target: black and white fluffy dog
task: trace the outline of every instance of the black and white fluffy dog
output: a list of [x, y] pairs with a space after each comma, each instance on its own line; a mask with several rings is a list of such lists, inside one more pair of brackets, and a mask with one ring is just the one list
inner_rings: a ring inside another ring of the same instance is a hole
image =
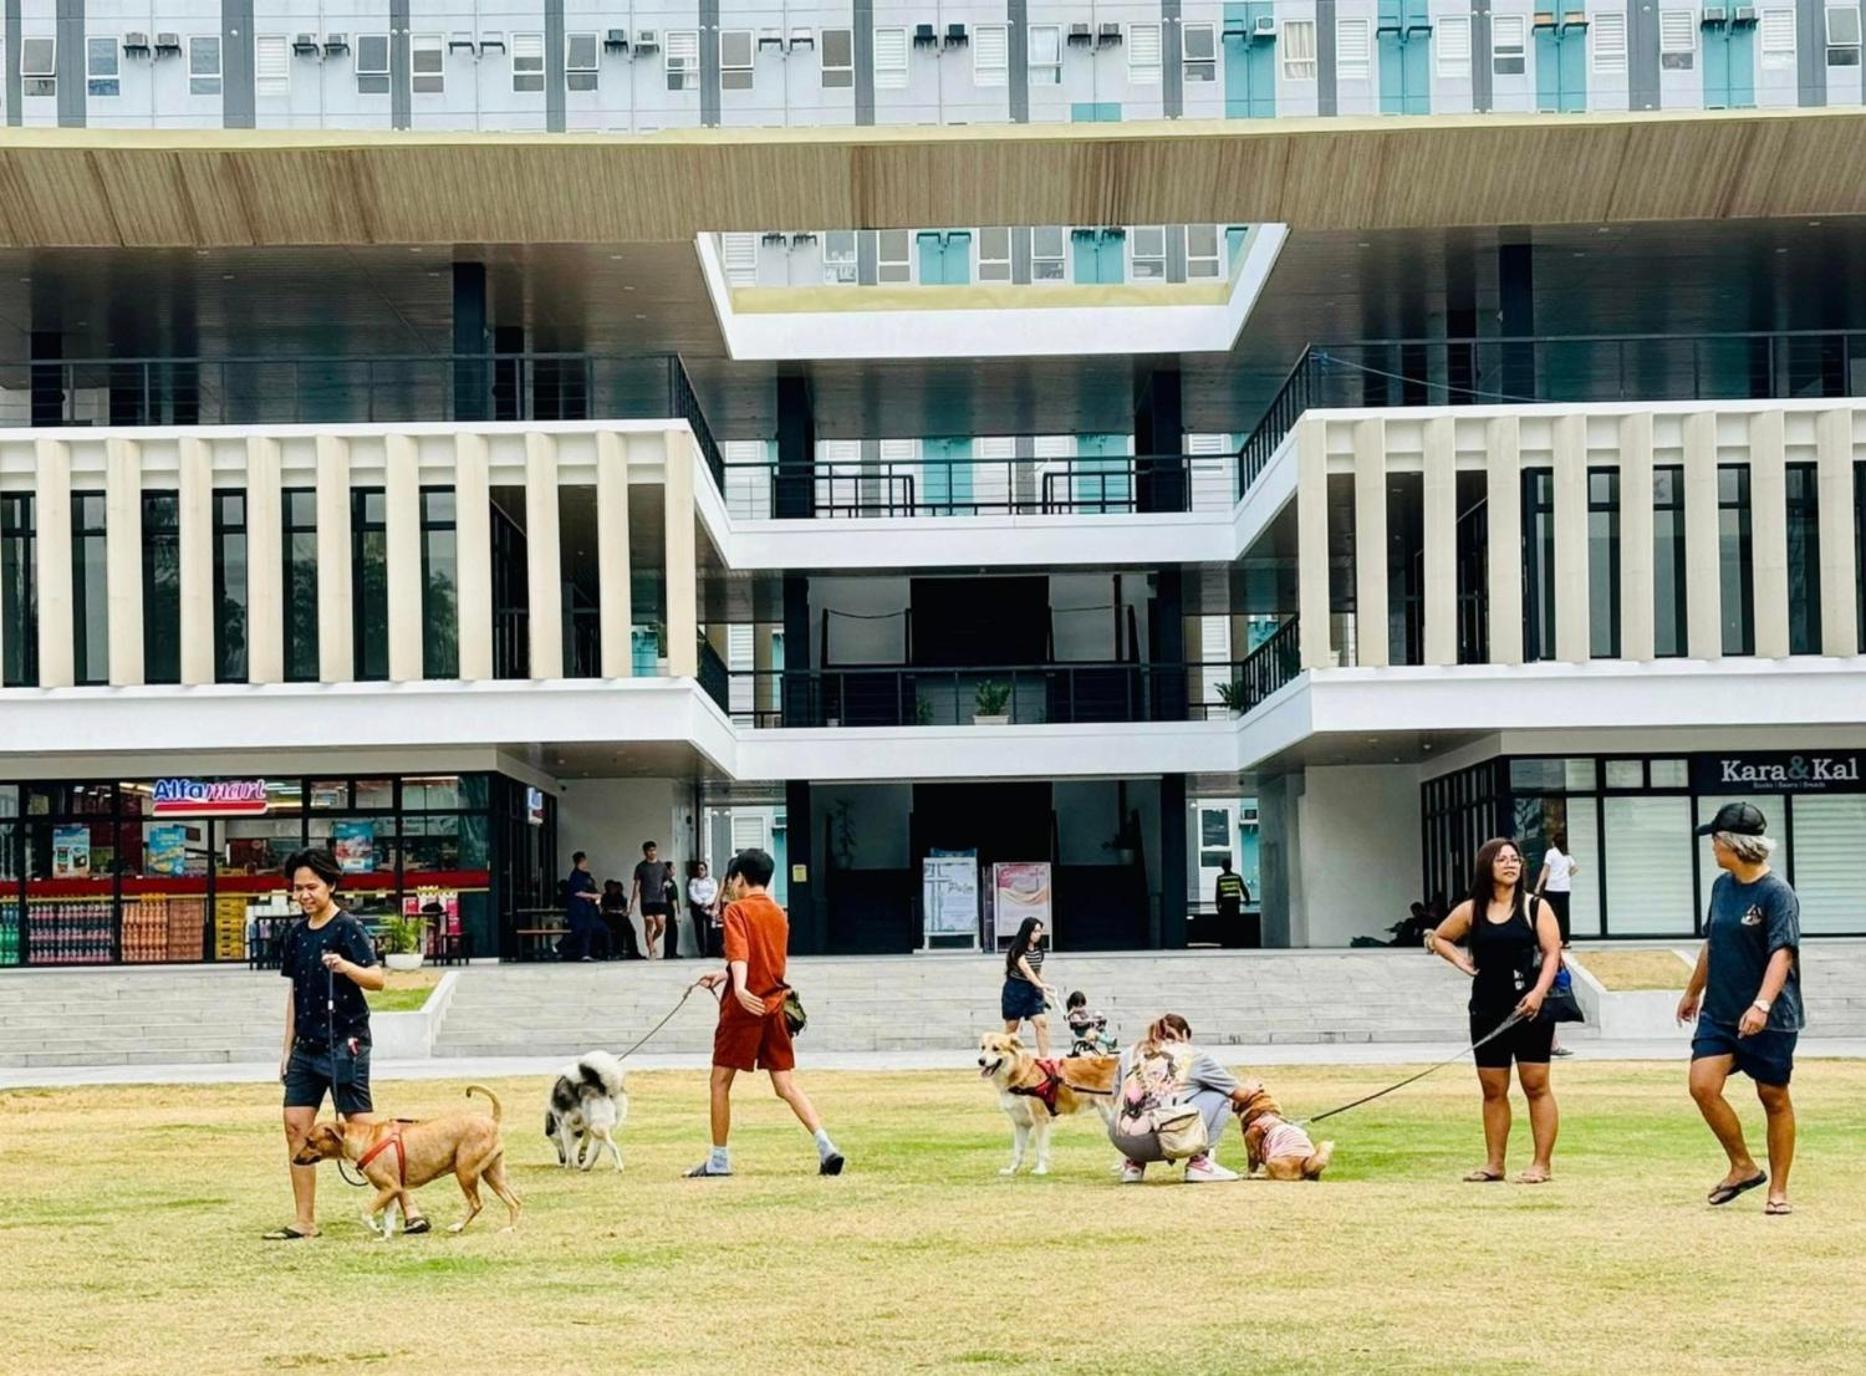
[[563, 1068], [552, 1087], [545, 1123], [545, 1135], [555, 1143], [561, 1166], [588, 1171], [596, 1164], [605, 1148], [612, 1154], [617, 1172], [623, 1169], [622, 1156], [614, 1134], [626, 1120], [628, 1108], [623, 1068], [617, 1056], [601, 1050], [589, 1052]]

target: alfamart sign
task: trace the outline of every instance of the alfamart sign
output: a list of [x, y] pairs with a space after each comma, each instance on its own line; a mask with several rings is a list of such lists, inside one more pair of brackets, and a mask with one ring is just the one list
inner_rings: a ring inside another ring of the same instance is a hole
[[153, 794], [153, 810], [155, 814], [218, 815], [263, 815], [269, 808], [264, 780], [203, 780], [188, 778], [156, 779]]
[[1695, 791], [1708, 794], [1741, 793], [1748, 791], [1782, 793], [1835, 791], [1850, 792], [1863, 790], [1862, 762], [1863, 752], [1840, 751], [1698, 756], [1695, 762]]

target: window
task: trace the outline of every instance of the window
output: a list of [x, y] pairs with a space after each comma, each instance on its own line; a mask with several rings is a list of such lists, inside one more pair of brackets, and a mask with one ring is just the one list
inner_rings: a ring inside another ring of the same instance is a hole
[[1553, 470], [1537, 467], [1522, 470], [1522, 539], [1524, 654], [1525, 662], [1552, 660], [1555, 656], [1556, 609], [1555, 604]]
[[1132, 276], [1134, 280], [1164, 280], [1166, 275], [1166, 235], [1164, 227], [1135, 227], [1131, 238]]
[[1588, 540], [1590, 656], [1596, 658], [1617, 658], [1620, 654], [1620, 567], [1619, 476], [1618, 469], [1590, 469], [1588, 473]]
[[1011, 231], [1007, 228], [988, 228], [981, 229], [979, 236], [978, 281], [983, 282], [1010, 282], [1012, 278], [1011, 247]]
[[1828, 7], [1825, 13], [1827, 40], [1826, 64], [1830, 67], [1860, 67], [1861, 37], [1861, 12], [1859, 6]]
[[1796, 12], [1790, 8], [1764, 8], [1760, 14], [1760, 34], [1761, 66], [1767, 69], [1793, 69], [1796, 64]]
[[280, 95], [289, 93], [289, 50], [287, 38], [282, 35], [265, 35], [257, 38], [255, 44], [255, 79], [257, 93], [263, 95]]
[[214, 494], [213, 536], [214, 540], [213, 570], [216, 682], [244, 682], [247, 677], [247, 653], [248, 599], [246, 497], [243, 491], [222, 491]]
[[38, 680], [37, 645], [35, 494], [29, 492], [0, 494], [0, 687], [35, 686]]
[[312, 682], [319, 679], [316, 493], [314, 489], [287, 489], [282, 494], [282, 600], [284, 611], [284, 674], [287, 682]]
[[[543, 35], [539, 33], [513, 33], [511, 37], [511, 60], [512, 88], [515, 93], [542, 93], [544, 89]], [[674, 35], [670, 34], [669, 41], [671, 46]]]
[[1187, 279], [1215, 279], [1221, 277], [1221, 250], [1222, 240], [1217, 225], [1202, 224], [1187, 226]]
[[198, 96], [215, 96], [222, 93], [221, 40], [219, 36], [191, 36], [188, 40], [190, 94]]
[[457, 594], [456, 494], [452, 488], [425, 488], [421, 493], [423, 644], [423, 677], [427, 679], [451, 679], [459, 677]]
[[1471, 75], [1471, 20], [1465, 16], [1444, 16], [1436, 20], [1435, 38], [1437, 76], [1442, 79], [1465, 80]]
[[826, 29], [821, 30], [822, 87], [826, 89], [849, 88], [853, 87], [853, 66], [852, 31], [848, 29]]
[[440, 34], [411, 35], [410, 51], [411, 90], [413, 94], [444, 94], [444, 41]]
[[92, 97], [110, 97], [120, 95], [118, 43], [114, 37], [88, 38], [86, 45], [87, 75], [87, 94]]
[[693, 30], [676, 30], [667, 32], [664, 53], [664, 66], [666, 87], [669, 91], [698, 90], [700, 76], [699, 49], [699, 33]]
[[873, 33], [873, 49], [874, 83], [877, 89], [902, 89], [908, 85], [908, 42], [906, 28], [876, 28]]
[[750, 30], [721, 30], [719, 34], [719, 53], [722, 90], [751, 90], [754, 83], [754, 33]]
[[[388, 94], [390, 89], [390, 52], [388, 36], [383, 34], [365, 34], [357, 36], [355, 48], [355, 71], [356, 89], [359, 94]], [[514, 40], [516, 53], [519, 36], [515, 35]]]
[[1315, 22], [1308, 20], [1290, 20], [1283, 23], [1282, 34], [1283, 72], [1286, 80], [1314, 80], [1317, 76], [1317, 47]]
[[877, 281], [882, 284], [912, 282], [911, 258], [911, 234], [905, 230], [883, 230], [877, 234]]
[[1818, 654], [1822, 652], [1818, 472], [1816, 465], [1798, 463], [1786, 465], [1787, 567], [1790, 654]]
[[1525, 53], [1526, 22], [1521, 15], [1497, 15], [1492, 20], [1493, 75], [1522, 75], [1526, 72]]
[[1625, 12], [1601, 10], [1593, 12], [1591, 27], [1593, 50], [1593, 72], [1603, 75], [1626, 75], [1628, 68], [1626, 17]]
[[1369, 20], [1362, 18], [1340, 19], [1337, 24], [1337, 75], [1340, 80], [1365, 80], [1371, 76], [1370, 32]]
[[1721, 649], [1725, 656], [1742, 656], [1754, 654], [1753, 572], [1749, 466], [1745, 465], [1721, 465], [1718, 470], [1720, 608], [1722, 623]]
[[837, 285], [855, 285], [859, 282], [857, 236], [853, 230], [827, 231], [823, 238], [824, 248], [823, 262], [825, 283]]
[[80, 686], [103, 684], [108, 681], [108, 610], [106, 536], [105, 532], [106, 498], [102, 492], [74, 492], [71, 497], [73, 635], [74, 639], [74, 683]]
[[1662, 70], [1687, 71], [1694, 69], [1699, 16], [1696, 11], [1684, 9], [1665, 9], [1660, 11], [1660, 45]]
[[180, 682], [179, 496], [176, 491], [144, 492], [142, 499], [142, 541], [144, 681], [150, 684], [172, 684]]
[[733, 286], [751, 286], [757, 284], [758, 270], [758, 235], [750, 232], [728, 232], [720, 236], [722, 264], [729, 284]]
[[22, 96], [56, 96], [56, 40], [52, 38], [24, 38], [20, 44], [20, 68], [23, 81]]
[[1691, 799], [1687, 796], [1607, 796], [1601, 804], [1604, 824], [1606, 892], [1609, 896], [1608, 923], [1627, 930], [1688, 934], [1694, 929], [1693, 892], [1693, 851], [1688, 843], [1692, 824]]
[[566, 90], [576, 92], [590, 92], [599, 89], [599, 36], [595, 32], [567, 33], [565, 41], [565, 60]]
[[1060, 25], [1034, 25], [1028, 31], [1028, 79], [1031, 84], [1060, 84], [1062, 38]]
[[1210, 23], [1190, 23], [1182, 25], [1182, 51], [1185, 82], [1212, 82], [1216, 80], [1217, 58], [1217, 42], [1215, 26]]
[[351, 490], [353, 630], [353, 676], [356, 681], [382, 681], [388, 678], [388, 594], [386, 570], [386, 498], [382, 488]]
[[1161, 25], [1152, 23], [1136, 23], [1130, 25], [1127, 39], [1128, 77], [1131, 84], [1147, 85], [1158, 84], [1161, 79], [1161, 62], [1162, 52]]
[[1067, 236], [1062, 227], [1035, 227], [1031, 231], [1031, 274], [1033, 282], [1066, 281]]
[[1682, 657], [1688, 644], [1683, 471], [1679, 465], [1655, 466], [1653, 477], [1654, 501], [1654, 541], [1655, 657]]
[[1008, 84], [1008, 31], [1005, 25], [981, 25], [976, 28], [972, 45], [974, 57], [974, 82], [978, 87], [1000, 87]]

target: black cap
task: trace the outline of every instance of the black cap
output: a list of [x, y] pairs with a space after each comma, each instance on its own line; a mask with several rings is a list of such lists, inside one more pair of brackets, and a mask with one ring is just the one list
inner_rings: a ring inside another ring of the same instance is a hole
[[1736, 802], [1723, 805], [1718, 811], [1712, 821], [1697, 828], [1696, 835], [1703, 836], [1719, 833], [1730, 833], [1740, 835], [1761, 836], [1766, 834], [1766, 821], [1761, 811], [1749, 803]]

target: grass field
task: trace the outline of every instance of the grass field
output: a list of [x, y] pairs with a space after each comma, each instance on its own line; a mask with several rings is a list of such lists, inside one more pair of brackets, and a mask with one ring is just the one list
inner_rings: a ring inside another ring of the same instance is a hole
[[[1461, 1185], [1456, 1176], [1481, 1157], [1476, 1088], [1460, 1067], [1330, 1123], [1337, 1168], [1321, 1184], [1118, 1187], [1095, 1120], [1063, 1123], [1052, 1177], [999, 1179], [1009, 1137], [989, 1094], [965, 1073], [804, 1075], [852, 1163], [841, 1179], [817, 1178], [809, 1144], [767, 1092], [742, 1085], [733, 1180], [680, 1181], [705, 1138], [700, 1074], [636, 1074], [624, 1173], [562, 1174], [540, 1132], [542, 1082], [501, 1081], [513, 1182], [527, 1203], [520, 1232], [501, 1236], [496, 1201], [469, 1233], [372, 1241], [354, 1219], [361, 1196], [323, 1168], [320, 1240], [267, 1245], [257, 1235], [290, 1217], [273, 1086], [14, 1091], [0, 1094], [0, 1370], [25, 1373], [293, 1371], [903, 1373], [1110, 1371], [1135, 1376], [1246, 1372], [1683, 1372], [1859, 1370], [1866, 1339], [1866, 1193], [1858, 1179], [1866, 1117], [1866, 1062], [1806, 1062], [1796, 1076], [1803, 1131], [1792, 1218], [1763, 1218], [1761, 1190], [1720, 1211], [1701, 1202], [1723, 1163], [1683, 1089], [1683, 1065], [1558, 1065], [1564, 1132], [1550, 1186]], [[1381, 1067], [1270, 1071], [1270, 1084], [1291, 1113], [1314, 1112], [1385, 1082]], [[379, 1084], [378, 1105], [405, 1116], [455, 1108], [461, 1083]], [[458, 1188], [441, 1180], [422, 1195], [438, 1225], [459, 1217]], [[1748, 1095], [1738, 1100], [1755, 1133], [1761, 1116]]]
[[1672, 950], [1614, 950], [1591, 948], [1577, 950], [1575, 954], [1588, 971], [1609, 991], [1683, 991], [1692, 973], [1692, 966]]
[[365, 995], [370, 1010], [377, 1013], [418, 1011], [441, 980], [441, 972], [426, 969], [407, 972], [385, 971], [387, 983], [383, 991], [367, 991]]

